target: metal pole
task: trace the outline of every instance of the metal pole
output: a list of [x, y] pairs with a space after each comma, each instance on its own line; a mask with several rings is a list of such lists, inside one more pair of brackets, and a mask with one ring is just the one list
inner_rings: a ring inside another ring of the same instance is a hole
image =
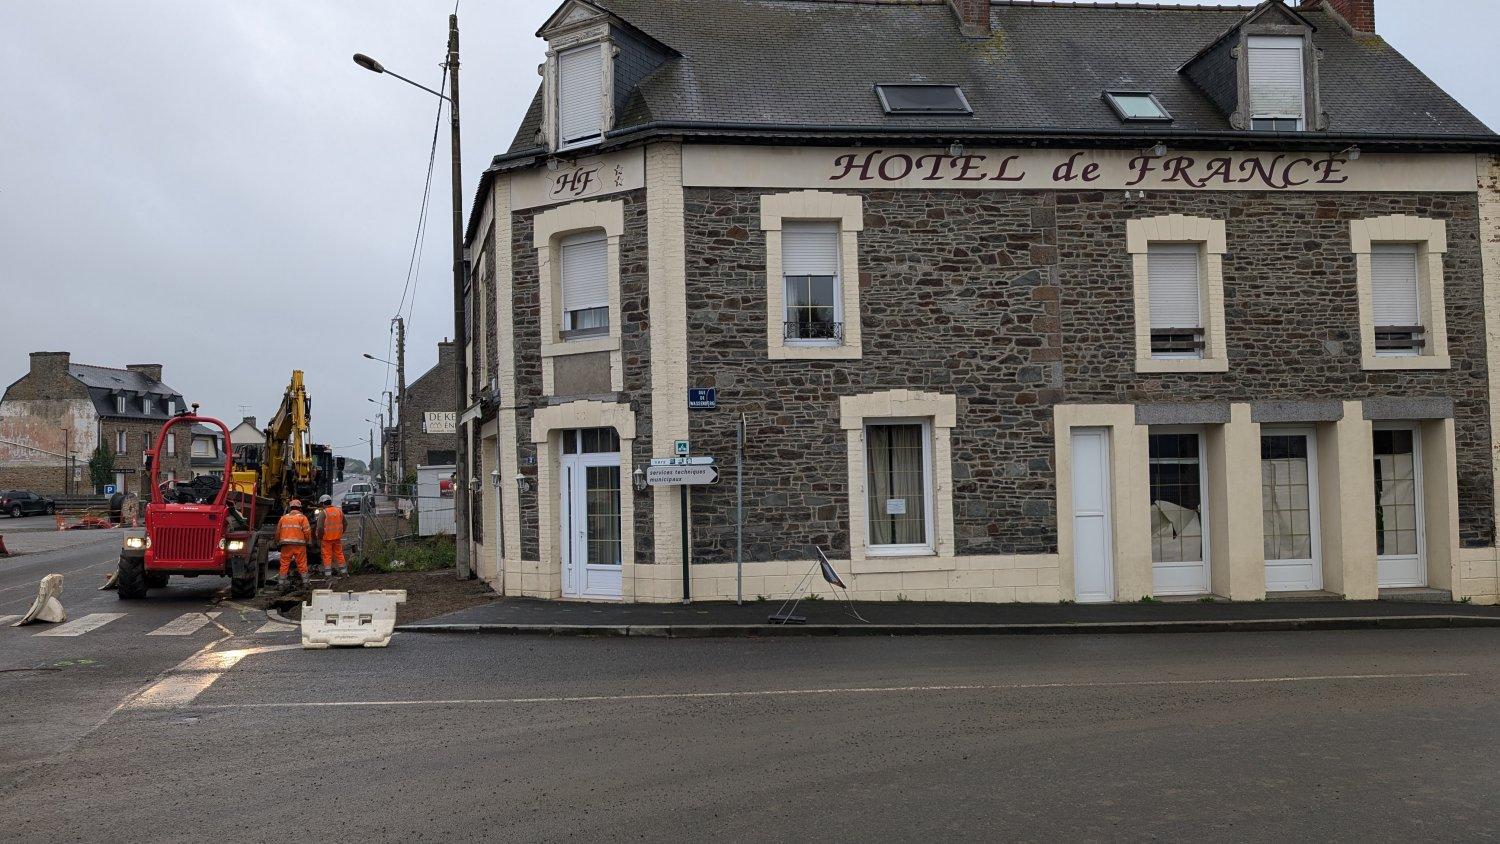
[[682, 552], [683, 604], [691, 603], [690, 566], [690, 545], [688, 516], [689, 510], [689, 486], [683, 483], [680, 487], [680, 501], [682, 529], [681, 534]]
[[64, 481], [64, 495], [69, 496], [72, 494], [70, 490], [71, 486], [71, 476], [72, 472], [70, 462], [70, 428], [64, 427], [65, 442], [63, 466], [65, 474]]
[[[404, 415], [406, 394], [405, 363], [405, 327], [404, 318], [397, 316], [396, 320], [397, 332], [397, 384], [396, 401]], [[405, 469], [404, 452], [404, 440], [402, 428], [397, 422], [393, 407], [388, 415], [389, 423], [395, 430], [396, 453], [398, 473], [397, 484], [404, 484]]]
[[[460, 418], [466, 409], [469, 390], [469, 377], [466, 356], [468, 341], [465, 323], [465, 263], [463, 255], [463, 189], [461, 165], [459, 73], [459, 35], [457, 15], [449, 16], [449, 49], [446, 63], [450, 80], [451, 171], [454, 310], [458, 414]], [[458, 437], [456, 452], [457, 471], [455, 475], [456, 565], [458, 578], [468, 579], [472, 576], [469, 551], [468, 499], [469, 491], [468, 432], [465, 423], [455, 426]]]
[[745, 415], [741, 413], [738, 422], [736, 449], [736, 468], [737, 472], [736, 485], [736, 550], [737, 604], [743, 604], [743, 531], [744, 521], [743, 498], [743, 474], [745, 431]]

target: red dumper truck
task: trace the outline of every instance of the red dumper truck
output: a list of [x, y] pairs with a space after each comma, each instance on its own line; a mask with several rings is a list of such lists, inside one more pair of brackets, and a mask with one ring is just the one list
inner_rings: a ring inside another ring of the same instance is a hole
[[[221, 576], [230, 578], [233, 598], [253, 598], [265, 580], [266, 550], [256, 548], [257, 506], [263, 503], [256, 496], [232, 491], [228, 480], [233, 474], [233, 448], [228, 427], [218, 419], [198, 415], [196, 406], [167, 420], [156, 437], [145, 476], [152, 495], [145, 513], [145, 535], [125, 538], [118, 569], [118, 597], [122, 600], [145, 598], [149, 589], [165, 587], [171, 577]], [[172, 428], [197, 424], [216, 427], [223, 432], [225, 463], [223, 478], [201, 477], [189, 483], [160, 483], [159, 456]]]

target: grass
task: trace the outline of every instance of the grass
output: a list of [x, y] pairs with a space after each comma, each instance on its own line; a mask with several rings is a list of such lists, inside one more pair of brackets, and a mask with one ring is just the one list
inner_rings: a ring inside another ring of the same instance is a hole
[[432, 571], [455, 568], [456, 564], [456, 547], [451, 536], [440, 535], [432, 537], [382, 540], [368, 545], [362, 556], [366, 567], [382, 572], [411, 571]]

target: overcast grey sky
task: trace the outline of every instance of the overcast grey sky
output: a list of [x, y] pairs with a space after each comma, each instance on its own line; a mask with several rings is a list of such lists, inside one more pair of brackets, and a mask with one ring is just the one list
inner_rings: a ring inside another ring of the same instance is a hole
[[[303, 368], [313, 398], [315, 437], [358, 457], [382, 390], [394, 387], [394, 375], [359, 354], [387, 355], [390, 322], [401, 298], [432, 138], [436, 98], [353, 65], [351, 53], [367, 52], [395, 71], [437, 88], [451, 0], [0, 0], [0, 387], [24, 375], [30, 350], [68, 350], [77, 361], [108, 366], [163, 362], [166, 382], [232, 425], [245, 406], [263, 422], [277, 404], [292, 368]], [[468, 198], [489, 158], [506, 147], [536, 87], [543, 46], [532, 34], [558, 3], [547, 0], [462, 0], [464, 179]], [[1377, 29], [1412, 61], [1492, 127], [1500, 125], [1500, 103], [1487, 67], [1500, 6], [1492, 0], [1376, 0]], [[408, 381], [435, 363], [437, 342], [452, 333], [446, 124], [439, 144], [432, 208], [408, 339]]]

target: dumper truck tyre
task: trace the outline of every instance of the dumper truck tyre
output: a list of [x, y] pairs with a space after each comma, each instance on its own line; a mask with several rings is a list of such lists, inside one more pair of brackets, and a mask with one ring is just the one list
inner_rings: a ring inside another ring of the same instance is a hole
[[145, 585], [149, 588], [157, 588], [155, 589], [165, 588], [168, 584], [170, 575], [165, 573], [146, 573], [144, 577]]
[[232, 598], [239, 599], [251, 599], [257, 596], [258, 590], [256, 575], [252, 572], [243, 577], [235, 577], [231, 579], [231, 586], [230, 593]]
[[117, 583], [118, 583], [117, 595], [120, 600], [132, 600], [146, 598], [148, 588], [143, 561], [138, 559], [133, 560], [122, 557], [119, 562]]

